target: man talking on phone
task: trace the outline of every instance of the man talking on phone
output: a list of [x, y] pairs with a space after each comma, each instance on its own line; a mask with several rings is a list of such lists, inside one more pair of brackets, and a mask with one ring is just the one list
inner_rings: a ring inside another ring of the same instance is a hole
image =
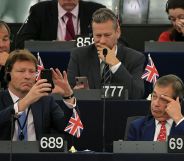
[[[51, 84], [47, 82], [47, 79], [41, 79], [36, 82], [37, 61], [35, 57], [29, 51], [25, 50], [14, 50], [9, 56], [5, 65], [5, 71], [6, 79], [8, 82], [8, 90], [2, 91], [0, 93], [0, 140], [11, 140], [9, 139], [18, 140], [32, 141], [39, 140], [43, 134], [47, 134], [51, 132], [51, 127], [62, 133], [69, 119], [72, 114], [72, 110], [70, 110], [76, 106], [76, 101], [73, 96], [73, 92], [68, 82], [66, 72], [61, 73], [58, 69], [52, 69], [52, 76], [54, 84], [54, 89], [51, 88]], [[56, 93], [60, 94], [63, 99], [64, 103], [60, 106], [54, 101], [53, 97], [49, 94], [52, 89], [52, 93]], [[69, 112], [69, 116], [65, 116], [62, 109], [66, 107]], [[14, 125], [12, 129], [12, 116], [14, 116], [15, 121], [13, 123]], [[13, 134], [11, 139], [11, 129], [13, 130]], [[20, 123], [23, 122], [23, 124]]]
[[77, 77], [85, 76], [88, 78], [89, 88], [92, 89], [100, 89], [105, 84], [109, 84], [115, 86], [121, 86], [128, 90], [128, 99], [135, 99], [142, 98], [144, 94], [144, 83], [141, 77], [143, 70], [144, 63], [145, 59], [144, 55], [139, 52], [124, 46], [118, 42], [121, 33], [118, 19], [110, 9], [102, 8], [95, 11], [92, 18], [92, 29], [94, 41], [94, 44], [85, 47], [81, 47], [77, 48], [72, 51], [70, 61], [68, 67], [68, 77], [70, 85], [76, 89], [81, 88], [83, 85], [77, 86], [75, 79]]

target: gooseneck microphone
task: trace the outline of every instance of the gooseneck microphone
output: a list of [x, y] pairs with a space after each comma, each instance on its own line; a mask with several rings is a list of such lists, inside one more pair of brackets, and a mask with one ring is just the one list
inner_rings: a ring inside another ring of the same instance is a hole
[[11, 119], [10, 117], [11, 125], [11, 130], [10, 128], [11, 132], [10, 132], [11, 134], [10, 138], [11, 136], [10, 141], [10, 156], [9, 160], [12, 161], [12, 144], [13, 140], [14, 130], [15, 124], [14, 123], [16, 118], [15, 117], [15, 111], [16, 110], [12, 109], [11, 114]]
[[[105, 78], [106, 80], [105, 75], [102, 84], [103, 82], [102, 92], [103, 90], [103, 115], [102, 119], [103, 117], [102, 124], [102, 129], [103, 127], [102, 131], [102, 135], [103, 143], [102, 142], [103, 146], [103, 152], [107, 151], [106, 150], [106, 143], [105, 132], [105, 128], [106, 114], [106, 97], [105, 92], [106, 94], [105, 89]], [[105, 47], [102, 52], [102, 53], [104, 56], [104, 62], [106, 62], [106, 58], [108, 51]]]
[[[18, 30], [15, 35], [14, 41], [15, 43], [14, 42], [15, 48], [15, 49], [19, 49], [19, 44], [23, 43], [21, 42], [25, 40], [21, 40], [18, 42], [17, 43], [18, 37], [23, 29], [27, 23], [29, 17], [31, 13], [31, 9], [30, 11], [24, 22], [22, 24]], [[20, 46], [21, 49], [23, 46]]]

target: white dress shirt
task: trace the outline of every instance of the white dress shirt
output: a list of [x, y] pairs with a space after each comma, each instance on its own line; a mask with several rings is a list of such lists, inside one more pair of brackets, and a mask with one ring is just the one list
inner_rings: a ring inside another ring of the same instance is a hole
[[[31, 109], [30, 110], [28, 115], [27, 124], [27, 141], [36, 141], [36, 136], [34, 124], [33, 115]], [[24, 111], [19, 112], [21, 111], [18, 111], [18, 102], [17, 102], [19, 99], [20, 98], [15, 95], [9, 90], [10, 95], [14, 103], [14, 109], [16, 114], [21, 115], [21, 113]], [[15, 124], [15, 128], [13, 137], [13, 141], [17, 141], [18, 139], [18, 122], [16, 119]], [[75, 98], [75, 103], [73, 104], [67, 103], [67, 102], [63, 100], [67, 107], [71, 109], [75, 107], [76, 105], [76, 100]], [[26, 110], [26, 114], [28, 110], [28, 109], [27, 107]]]

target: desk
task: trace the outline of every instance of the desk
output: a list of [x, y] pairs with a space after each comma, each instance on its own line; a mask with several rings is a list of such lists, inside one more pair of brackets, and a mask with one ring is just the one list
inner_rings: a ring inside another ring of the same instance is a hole
[[[184, 155], [184, 154], [123, 154], [103, 153], [80, 153], [75, 154], [59, 153], [37, 153], [33, 154], [13, 154], [12, 156], [12, 160], [15, 161], [59, 161], [134, 161], [132, 160], [139, 161], [176, 161], [183, 161]], [[9, 154], [0, 154], [0, 160], [5, 161], [9, 160]]]
[[[124, 138], [124, 134], [126, 123], [127, 117], [137, 115], [145, 115], [147, 114], [149, 110], [149, 106], [150, 102], [145, 100], [125, 101], [116, 100], [118, 101], [108, 100], [106, 100], [106, 122], [105, 133], [106, 147], [106, 151], [111, 152], [112, 152], [112, 145], [113, 141], [117, 140], [122, 139]], [[99, 100], [89, 101], [85, 101], [79, 100], [78, 103], [81, 116], [81, 119], [83, 123], [84, 127], [83, 133], [79, 139], [73, 138], [73, 142], [75, 146], [78, 150], [82, 150], [89, 149], [95, 151], [101, 152], [102, 150], [102, 131], [103, 101]], [[61, 100], [56, 102], [61, 103]]]

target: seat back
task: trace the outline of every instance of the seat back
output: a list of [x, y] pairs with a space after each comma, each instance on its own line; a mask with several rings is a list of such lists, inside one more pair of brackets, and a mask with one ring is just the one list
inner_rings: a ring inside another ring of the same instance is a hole
[[131, 116], [127, 118], [127, 121], [125, 129], [124, 140], [127, 140], [129, 127], [131, 122], [139, 118], [145, 117], [143, 116]]

